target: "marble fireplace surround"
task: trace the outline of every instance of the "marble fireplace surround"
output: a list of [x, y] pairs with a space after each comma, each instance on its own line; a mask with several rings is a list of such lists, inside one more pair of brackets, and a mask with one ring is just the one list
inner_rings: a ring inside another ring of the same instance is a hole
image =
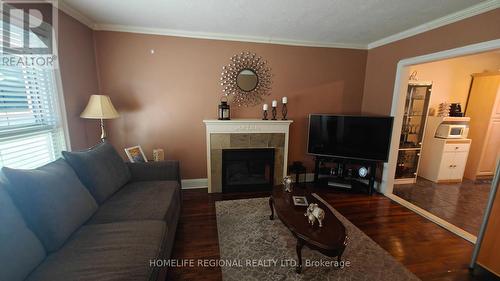
[[293, 120], [268, 120], [246, 119], [236, 119], [232, 120], [204, 120], [206, 128], [207, 162], [208, 188], [209, 193], [222, 192], [222, 149], [275, 148], [274, 184], [279, 183], [286, 174], [286, 164], [288, 160], [289, 127]]

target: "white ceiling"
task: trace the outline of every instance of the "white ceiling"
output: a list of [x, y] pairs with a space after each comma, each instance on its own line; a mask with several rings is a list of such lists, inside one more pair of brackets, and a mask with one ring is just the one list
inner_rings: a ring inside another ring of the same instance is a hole
[[296, 45], [327, 46], [366, 48], [371, 43], [380, 45], [395, 36], [402, 36], [409, 32], [418, 33], [421, 28], [429, 28], [429, 22], [434, 21], [434, 27], [452, 22], [499, 6], [500, 0], [323, 0], [141, 0], [64, 0], [66, 7], [92, 23], [95, 29], [165, 34], [192, 37], [291, 44]]

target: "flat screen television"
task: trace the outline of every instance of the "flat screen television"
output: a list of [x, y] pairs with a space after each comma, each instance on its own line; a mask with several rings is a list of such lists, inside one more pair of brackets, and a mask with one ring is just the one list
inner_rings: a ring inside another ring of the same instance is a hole
[[308, 153], [317, 156], [325, 156], [343, 158], [349, 158], [381, 162], [387, 162], [392, 130], [393, 119], [392, 117], [341, 115], [311, 114], [309, 118], [308, 147]]

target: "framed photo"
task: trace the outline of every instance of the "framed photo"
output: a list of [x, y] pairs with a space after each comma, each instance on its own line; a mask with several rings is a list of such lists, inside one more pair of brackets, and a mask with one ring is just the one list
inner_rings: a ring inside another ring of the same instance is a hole
[[306, 197], [304, 196], [292, 196], [294, 205], [299, 206], [308, 206], [308, 202]]
[[141, 147], [138, 145], [139, 146], [128, 147], [130, 148], [125, 148], [125, 151], [131, 163], [141, 163], [148, 162], [146, 157]]

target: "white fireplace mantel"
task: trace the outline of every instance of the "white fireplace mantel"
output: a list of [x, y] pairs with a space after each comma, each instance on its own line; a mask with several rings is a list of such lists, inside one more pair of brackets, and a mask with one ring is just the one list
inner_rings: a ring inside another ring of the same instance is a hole
[[236, 119], [232, 120], [203, 120], [206, 126], [207, 134], [210, 133], [283, 133], [288, 134], [290, 124], [294, 121], [290, 120], [270, 120], [248, 119]]
[[285, 135], [283, 158], [279, 160], [283, 162], [283, 177], [287, 175], [287, 170], [289, 139], [289, 130], [290, 124], [294, 122], [291, 120], [270, 120], [248, 119], [236, 119], [232, 120], [203, 120], [206, 126], [206, 136], [207, 158], [208, 193], [217, 192], [217, 191], [212, 185], [212, 172], [211, 167], [212, 163], [211, 154], [211, 134], [264, 134], [281, 133]]

